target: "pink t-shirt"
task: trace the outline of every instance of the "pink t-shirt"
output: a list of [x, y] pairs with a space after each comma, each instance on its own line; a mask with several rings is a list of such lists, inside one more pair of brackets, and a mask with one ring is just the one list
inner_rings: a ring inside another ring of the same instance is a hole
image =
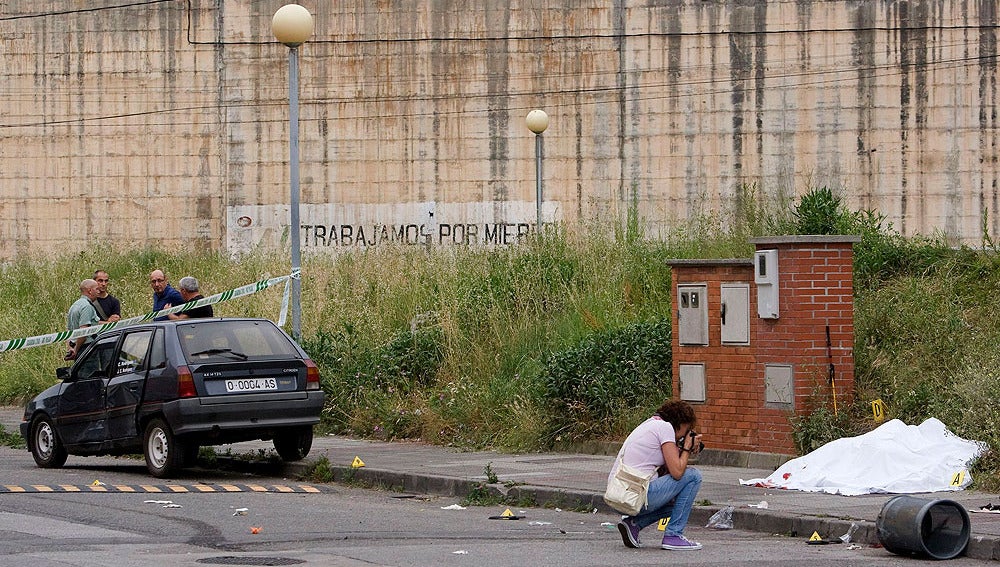
[[[655, 416], [648, 419], [636, 427], [625, 440], [618, 454], [619, 458], [626, 464], [647, 473], [654, 471], [665, 464], [661, 447], [665, 443], [676, 443], [675, 430], [670, 423]], [[617, 470], [617, 461], [609, 475], [609, 479]]]

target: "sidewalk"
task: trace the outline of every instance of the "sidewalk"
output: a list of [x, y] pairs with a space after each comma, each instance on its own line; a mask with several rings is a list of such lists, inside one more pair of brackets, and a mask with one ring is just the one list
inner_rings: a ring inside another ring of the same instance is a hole
[[[338, 436], [316, 436], [311, 452], [305, 461], [289, 465], [289, 476], [304, 473], [310, 462], [326, 456], [338, 480], [351, 476], [358, 482], [395, 489], [410, 493], [425, 493], [463, 498], [476, 486], [485, 483], [487, 467], [496, 475], [498, 482], [488, 487], [516, 500], [573, 510], [594, 510], [611, 515], [616, 514], [602, 502], [602, 494], [614, 456], [565, 453], [505, 454], [488, 451], [467, 452], [416, 442], [389, 442], [367, 441]], [[785, 534], [805, 540], [816, 531], [823, 539], [835, 539], [847, 532], [853, 522], [859, 525], [851, 541], [863, 544], [877, 544], [875, 522], [885, 502], [896, 495], [839, 496], [826, 494], [765, 489], [740, 485], [738, 480], [765, 477], [774, 469], [723, 466], [698, 463], [704, 479], [689, 525], [703, 527], [714, 512], [727, 505], [734, 505], [733, 522], [736, 529]], [[979, 559], [1000, 559], [1000, 514], [971, 513], [971, 537], [966, 556]], [[973, 491], [916, 494], [912, 496], [930, 501], [941, 499], [953, 500], [969, 510], [1000, 503], [1000, 495]], [[0, 422], [7, 432], [17, 432], [21, 413], [20, 408], [0, 408]], [[270, 443], [244, 443], [231, 447], [234, 453], [253, 451]], [[352, 468], [357, 457], [365, 466]]]

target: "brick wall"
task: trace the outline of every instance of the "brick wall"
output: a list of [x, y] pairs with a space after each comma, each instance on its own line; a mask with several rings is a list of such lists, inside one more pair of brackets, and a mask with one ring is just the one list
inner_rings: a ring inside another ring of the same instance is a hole
[[[673, 312], [673, 353], [674, 397], [681, 397], [680, 370], [681, 364], [704, 364], [705, 401], [693, 401], [707, 445], [715, 449], [787, 454], [795, 454], [790, 418], [822, 404], [832, 408], [834, 399], [829, 380], [829, 367], [833, 362], [836, 403], [845, 405], [853, 394], [854, 371], [853, 352], [853, 244], [855, 237], [790, 236], [752, 239], [757, 250], [774, 249], [778, 251], [778, 319], [762, 319], [757, 316], [758, 287], [754, 283], [754, 260], [672, 260], [674, 304], [678, 298], [678, 286], [700, 284], [707, 286], [708, 345], [682, 345], [679, 341], [678, 309]], [[721, 334], [721, 288], [724, 283], [749, 283], [749, 345], [723, 345]], [[765, 374], [767, 365], [790, 367], [793, 387], [786, 399], [774, 393], [768, 401]]]

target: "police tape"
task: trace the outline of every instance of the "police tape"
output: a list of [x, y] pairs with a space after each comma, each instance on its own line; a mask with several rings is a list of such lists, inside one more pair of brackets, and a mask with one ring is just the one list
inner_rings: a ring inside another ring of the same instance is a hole
[[171, 314], [179, 313], [190, 309], [219, 303], [257, 293], [284, 282], [285, 286], [278, 325], [283, 327], [286, 317], [289, 293], [288, 289], [292, 280], [300, 278], [300, 269], [295, 269], [288, 275], [262, 280], [194, 301], [133, 317], [99, 325], [30, 337], [12, 339], [0, 341], [0, 352], [24, 349], [72, 340], [79, 338], [98, 334], [111, 329], [138, 324]]

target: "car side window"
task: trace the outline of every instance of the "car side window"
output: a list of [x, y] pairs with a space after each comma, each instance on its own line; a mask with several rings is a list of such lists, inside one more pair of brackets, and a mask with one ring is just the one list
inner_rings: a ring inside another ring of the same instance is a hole
[[105, 373], [106, 377], [118, 338], [117, 334], [116, 336], [100, 339], [84, 356], [77, 364], [74, 368], [74, 374], [78, 380], [84, 380], [92, 378], [97, 373]]
[[149, 352], [148, 361], [148, 368], [149, 370], [166, 368], [167, 363], [164, 342], [164, 332], [161, 330], [155, 332], [152, 342], [152, 346]]
[[119, 353], [114, 375], [117, 376], [134, 372], [143, 369], [147, 356], [151, 339], [153, 334], [152, 330], [146, 330], [142, 331], [130, 333], [125, 336]]

